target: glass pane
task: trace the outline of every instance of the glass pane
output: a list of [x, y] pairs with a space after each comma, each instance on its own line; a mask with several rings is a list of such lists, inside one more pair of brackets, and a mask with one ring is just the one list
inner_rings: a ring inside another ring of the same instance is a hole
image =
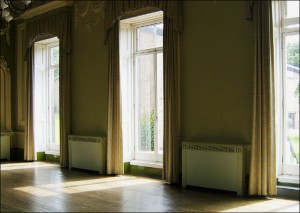
[[294, 25], [289, 25], [285, 26], [285, 29], [288, 29], [299, 28], [299, 24], [292, 24]]
[[285, 96], [286, 97], [285, 102], [287, 123], [286, 124], [286, 143], [285, 148], [286, 146], [285, 152], [286, 156], [285, 159], [287, 163], [292, 164], [299, 164], [299, 34], [297, 35], [290, 35], [285, 37], [286, 41], [285, 43], [286, 55], [286, 76], [285, 83], [286, 87]]
[[59, 64], [59, 47], [57, 46], [58, 47], [54, 47], [50, 49], [50, 57], [51, 65], [55, 65]]
[[287, 18], [299, 17], [299, 1], [286, 1], [287, 6], [286, 17]]
[[137, 61], [136, 59], [137, 64], [138, 86], [137, 90], [138, 92], [138, 132], [139, 136], [138, 145], [138, 151], [154, 151], [154, 142], [155, 120], [155, 77], [153, 63], [154, 63], [153, 59], [154, 59], [152, 54], [147, 55], [137, 56]]
[[162, 47], [163, 45], [163, 24], [161, 23], [162, 24], [147, 25], [149, 26], [139, 27], [137, 30], [138, 43], [137, 47], [138, 51], [148, 49]]
[[52, 142], [50, 143], [59, 145], [60, 141], [60, 136], [59, 107], [59, 69], [57, 68], [53, 69], [50, 69], [50, 79], [49, 77], [50, 83], [50, 110], [51, 117], [50, 119], [52, 135], [50, 137], [52, 140], [49, 141]]
[[163, 114], [164, 110], [163, 95], [163, 53], [158, 53], [157, 56], [157, 132], [158, 150], [158, 154], [163, 154]]

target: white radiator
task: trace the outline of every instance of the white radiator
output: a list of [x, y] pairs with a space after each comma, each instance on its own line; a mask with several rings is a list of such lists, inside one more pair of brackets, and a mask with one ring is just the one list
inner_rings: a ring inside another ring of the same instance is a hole
[[184, 187], [187, 185], [231, 191], [235, 191], [239, 195], [244, 195], [245, 170], [245, 152], [246, 146], [244, 145], [213, 144], [192, 142], [182, 142], [182, 186]]
[[97, 171], [101, 174], [105, 174], [106, 149], [106, 139], [101, 137], [82, 136], [68, 135], [69, 151], [69, 169], [73, 168], [84, 169], [88, 170]]

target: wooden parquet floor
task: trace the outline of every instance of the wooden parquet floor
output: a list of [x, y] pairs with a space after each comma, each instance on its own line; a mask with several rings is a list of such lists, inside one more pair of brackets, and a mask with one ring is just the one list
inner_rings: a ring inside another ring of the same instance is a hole
[[233, 193], [208, 190], [190, 187], [184, 190], [180, 187], [167, 184], [160, 180], [141, 177], [137, 177], [125, 175], [117, 176], [100, 176], [96, 173], [76, 170], [70, 170], [63, 168], [56, 164], [42, 162], [20, 163], [1, 163], [1, 212], [221, 212], [225, 211], [230, 212], [295, 212], [299, 211], [299, 201], [293, 200], [274, 198], [265, 199], [254, 198], [238, 197]]

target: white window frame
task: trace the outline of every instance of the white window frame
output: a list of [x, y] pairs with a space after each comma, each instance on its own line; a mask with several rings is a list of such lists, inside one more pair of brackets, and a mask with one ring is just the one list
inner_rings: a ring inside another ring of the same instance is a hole
[[[37, 41], [35, 45], [42, 47], [38, 53], [35, 52], [35, 57], [40, 57], [43, 62], [42, 69], [43, 74], [45, 81], [44, 79], [41, 83], [38, 79], [35, 83], [36, 85], [39, 84], [43, 88], [42, 91], [44, 102], [42, 106], [45, 112], [41, 119], [45, 121], [45, 125], [43, 125], [43, 132], [45, 135], [41, 141], [36, 141], [35, 148], [37, 152], [45, 151], [46, 154], [60, 155], [60, 145], [53, 143], [53, 139], [56, 136], [52, 134], [53, 132], [52, 128], [53, 126], [53, 122], [51, 118], [51, 114], [52, 114], [51, 110], [52, 98], [52, 91], [50, 91], [50, 70], [52, 69], [59, 68], [59, 64], [51, 64], [51, 49], [59, 46], [59, 40], [57, 37], [53, 37], [53, 38]], [[35, 130], [37, 125], [35, 122], [34, 126]], [[38, 102], [40, 97], [36, 97]], [[41, 133], [35, 132], [35, 135]], [[34, 115], [36, 112], [34, 109]]]
[[[285, 91], [286, 85], [285, 78], [286, 80], [286, 75], [285, 70], [287, 69], [286, 62], [285, 37], [289, 35], [299, 34], [299, 17], [293, 18], [285, 18], [286, 10], [286, 1], [273, 1], [273, 27], [274, 41], [275, 75], [276, 83], [275, 81], [276, 95], [276, 130], [277, 152], [277, 177], [279, 178], [279, 182], [299, 183], [299, 165], [288, 165], [284, 163], [284, 154], [286, 147], [285, 147], [287, 123], [287, 114], [285, 105], [286, 101]], [[298, 24], [298, 27], [291, 28], [287, 28], [287, 26], [295, 25]]]
[[[153, 48], [142, 50], [138, 50], [137, 44], [138, 44], [137, 32], [138, 28], [151, 25], [159, 24], [163, 23], [163, 19], [156, 19], [158, 20], [147, 21], [134, 25], [133, 26], [133, 40], [134, 38], [133, 46], [134, 52], [133, 50], [134, 74], [135, 79], [134, 84], [134, 90], [135, 94], [134, 101], [135, 106], [137, 106], [139, 102], [138, 95], [138, 91], [136, 83], [137, 83], [139, 75], [139, 73], [135, 64], [136, 59], [138, 56], [153, 55], [154, 60], [153, 61], [155, 65], [157, 64], [157, 56], [159, 53], [163, 53], [163, 47]], [[137, 160], [153, 161], [158, 162], [162, 162], [163, 160], [163, 154], [159, 154], [158, 151], [158, 139], [157, 137], [158, 133], [157, 129], [157, 125], [155, 125], [154, 146], [154, 152], [138, 151], [137, 149], [139, 141], [138, 120], [138, 110], [135, 110], [135, 145], [134, 143], [135, 149], [135, 155], [134, 159]], [[157, 95], [157, 90], [155, 96], [155, 100], [156, 110], [157, 108], [158, 110]], [[157, 71], [156, 67], [158, 67], [154, 65], [155, 79], [157, 79]], [[155, 118], [157, 118], [157, 110], [155, 112]], [[156, 86], [157, 81], [155, 81], [155, 88], [157, 88], [157, 84]]]
[[50, 73], [51, 70], [57, 68], [59, 69], [59, 62], [56, 64], [52, 65], [51, 62], [51, 49], [54, 48], [58, 47], [59, 49], [59, 43], [58, 41], [46, 45], [47, 55], [46, 53], [47, 62], [48, 88], [47, 90], [48, 94], [48, 125], [49, 125], [47, 129], [49, 132], [49, 140], [47, 140], [47, 151], [50, 152], [58, 153], [60, 149], [60, 145], [54, 144], [53, 140], [55, 140], [55, 133], [52, 133], [54, 132], [50, 130], [53, 130], [53, 120], [50, 118], [54, 115], [52, 115], [51, 107], [49, 107], [53, 104], [52, 101], [53, 91], [49, 91], [51, 90], [50, 87], [51, 84]]
[[[131, 112], [131, 118], [125, 117], [128, 115], [122, 115], [122, 120], [131, 120], [132, 125], [128, 128], [128, 122], [121, 125], [126, 125], [126, 131], [132, 133], [132, 136], [123, 136], [123, 140], [124, 162], [130, 161], [132, 165], [138, 165], [158, 168], [162, 168], [162, 164], [158, 165], [163, 162], [163, 154], [158, 154], [157, 140], [155, 137], [154, 153], [138, 152], [136, 148], [138, 141], [138, 126], [137, 120], [138, 118], [136, 110], [134, 110], [138, 102], [137, 95], [138, 95], [135, 83], [138, 76], [136, 71], [135, 62], [136, 57], [140, 55], [153, 54], [156, 61], [156, 55], [163, 52], [163, 47], [155, 48], [144, 50], [137, 51], [137, 28], [144, 26], [156, 24], [163, 23], [163, 12], [155, 12], [157, 13], [148, 14], [144, 15], [123, 20], [121, 20], [120, 25], [120, 31], [125, 29], [131, 33], [127, 33], [130, 38], [130, 47], [127, 49], [131, 51], [130, 56], [126, 56], [126, 60], [131, 61], [128, 64], [127, 76], [123, 78], [125, 82], [122, 84], [132, 85], [134, 86], [130, 88], [126, 88], [130, 94], [126, 99], [130, 102], [128, 106], [124, 107], [122, 105], [122, 110], [131, 111], [125, 108], [132, 108]], [[120, 66], [121, 76], [121, 83], [122, 81], [122, 75], [124, 71], [124, 67]], [[120, 55], [120, 62], [125, 58]], [[151, 162], [155, 162], [159, 164], [151, 163]], [[125, 101], [123, 96], [123, 102]], [[122, 40], [120, 37], [120, 42]]]

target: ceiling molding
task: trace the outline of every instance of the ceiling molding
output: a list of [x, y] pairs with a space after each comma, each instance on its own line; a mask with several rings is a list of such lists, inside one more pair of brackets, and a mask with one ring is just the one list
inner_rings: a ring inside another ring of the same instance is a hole
[[18, 19], [28, 19], [33, 17], [44, 13], [52, 10], [66, 6], [72, 6], [73, 4], [73, 0], [69, 0], [71, 1], [52, 1], [48, 3], [42, 5], [31, 9], [26, 11], [26, 12], [20, 15]]

